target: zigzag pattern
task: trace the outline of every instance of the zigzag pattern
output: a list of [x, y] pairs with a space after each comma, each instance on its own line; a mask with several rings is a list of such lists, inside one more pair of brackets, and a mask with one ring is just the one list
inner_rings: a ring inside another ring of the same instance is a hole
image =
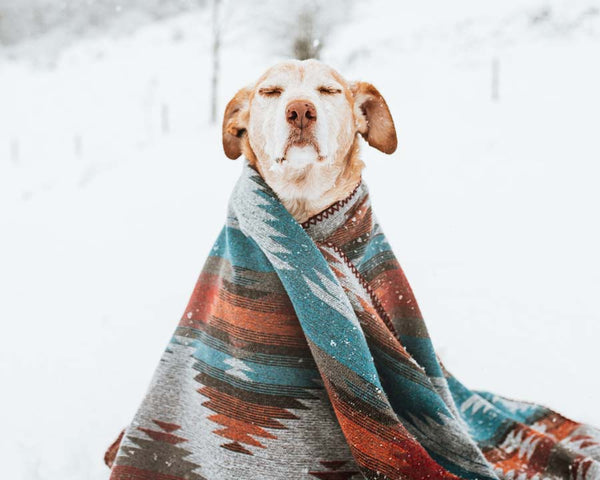
[[111, 475], [111, 480], [243, 480], [247, 479], [400, 480], [510, 479], [529, 480], [600, 480], [600, 433], [592, 427], [569, 420], [542, 406], [507, 399], [491, 393], [471, 391], [440, 365], [412, 290], [372, 212], [366, 186], [362, 183], [346, 198], [300, 225], [294, 220], [257, 172], [247, 165], [231, 197], [227, 222], [205, 265], [184, 314], [162, 359], [143, 402], [123, 437]]
[[305, 221], [301, 224], [303, 228], [307, 228], [311, 225], [315, 225], [323, 220], [328, 218], [338, 212], [353, 199], [356, 194], [361, 186], [359, 183], [354, 189], [349, 195], [349, 196], [341, 200], [336, 202], [321, 212], [311, 217]]

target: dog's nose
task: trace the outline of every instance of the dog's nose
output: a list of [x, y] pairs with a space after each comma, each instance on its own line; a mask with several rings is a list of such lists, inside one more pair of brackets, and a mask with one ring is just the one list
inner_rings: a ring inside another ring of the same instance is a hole
[[317, 117], [316, 108], [310, 101], [304, 100], [297, 100], [289, 103], [286, 110], [286, 117], [289, 124], [301, 129], [307, 127], [316, 121]]

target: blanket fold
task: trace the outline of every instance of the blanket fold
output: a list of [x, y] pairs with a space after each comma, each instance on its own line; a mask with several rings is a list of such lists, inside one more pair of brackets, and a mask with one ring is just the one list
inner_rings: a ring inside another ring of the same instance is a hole
[[436, 354], [413, 292], [372, 211], [367, 188], [363, 181], [349, 196], [301, 225], [293, 219], [258, 173], [246, 163], [231, 197], [226, 224], [210, 253], [183, 316], [162, 357], [142, 403], [119, 443], [112, 447], [116, 455], [110, 478], [114, 480], [387, 479], [562, 479], [585, 480], [600, 479], [600, 431], [568, 419], [545, 407], [468, 389], [444, 369]]

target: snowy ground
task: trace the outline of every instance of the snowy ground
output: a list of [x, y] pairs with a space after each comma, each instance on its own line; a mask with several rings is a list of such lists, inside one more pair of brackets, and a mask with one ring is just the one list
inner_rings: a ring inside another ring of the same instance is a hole
[[[531, 23], [547, 3], [504, 1], [502, 16], [468, 20], [475, 4], [479, 16], [486, 14], [480, 3], [463, 0], [453, 12], [443, 11], [441, 2], [424, 2], [419, 11], [402, 10], [404, 3], [377, 1], [357, 9], [354, 21], [336, 33], [323, 56], [347, 77], [371, 81], [387, 96], [397, 126], [401, 147], [391, 158], [364, 147], [368, 181], [378, 215], [415, 290], [445, 365], [468, 385], [547, 404], [576, 419], [600, 425], [600, 383], [598, 371], [600, 264], [598, 210], [600, 203], [600, 14], [588, 13], [598, 2], [560, 4], [547, 19]], [[88, 39], [65, 50], [53, 69], [39, 69], [27, 59], [0, 62], [0, 301], [1, 331], [0, 367], [3, 474], [10, 479], [100, 480], [108, 476], [101, 459], [105, 448], [131, 418], [189, 296], [203, 262], [223, 222], [228, 195], [241, 166], [226, 159], [220, 149], [220, 130], [208, 124], [208, 16], [197, 12], [148, 27], [129, 37]], [[233, 35], [225, 47], [221, 108], [236, 90], [278, 59], [265, 51], [259, 38], [244, 38], [243, 48]], [[491, 68], [495, 57], [500, 70], [499, 101], [491, 100]]]

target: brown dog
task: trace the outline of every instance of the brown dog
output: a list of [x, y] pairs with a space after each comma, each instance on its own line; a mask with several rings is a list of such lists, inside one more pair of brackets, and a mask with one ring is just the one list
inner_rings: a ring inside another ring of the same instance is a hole
[[[372, 85], [364, 82], [348, 83], [333, 69], [315, 60], [283, 62], [271, 68], [254, 84], [240, 90], [226, 107], [223, 124], [223, 144], [226, 155], [233, 160], [244, 154], [252, 166], [256, 168], [295, 218], [302, 222], [349, 195], [360, 181], [364, 165], [359, 156], [359, 133], [374, 147], [389, 154], [395, 151], [397, 142], [393, 120], [382, 96]], [[124, 431], [110, 447], [105, 454], [105, 463], [112, 468]]]
[[259, 172], [297, 221], [302, 222], [349, 195], [360, 181], [364, 163], [360, 160], [358, 134], [362, 135], [369, 144], [387, 154], [393, 153], [398, 145], [393, 121], [385, 100], [373, 85], [363, 82], [348, 83], [335, 69], [315, 60], [287, 61], [271, 67], [253, 84], [239, 90], [226, 107], [223, 123], [223, 146], [227, 156], [233, 160], [243, 154]]

